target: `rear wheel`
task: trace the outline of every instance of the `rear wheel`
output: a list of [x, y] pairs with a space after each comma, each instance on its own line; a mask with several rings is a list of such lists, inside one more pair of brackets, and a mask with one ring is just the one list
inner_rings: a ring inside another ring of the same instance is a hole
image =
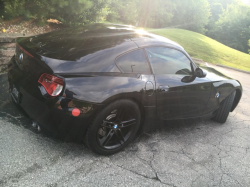
[[109, 105], [102, 110], [97, 116], [89, 127], [85, 136], [85, 142], [88, 147], [92, 149], [95, 153], [104, 155], [108, 155], [113, 154], [118, 152], [128, 145], [135, 137], [140, 125], [141, 115], [138, 105], [134, 102], [130, 100], [124, 100], [119, 100]]
[[235, 91], [229, 95], [225, 100], [221, 107], [217, 110], [215, 115], [212, 119], [217, 122], [221, 123], [225, 123], [228, 117], [230, 111], [232, 107], [233, 102], [235, 97], [236, 92]]

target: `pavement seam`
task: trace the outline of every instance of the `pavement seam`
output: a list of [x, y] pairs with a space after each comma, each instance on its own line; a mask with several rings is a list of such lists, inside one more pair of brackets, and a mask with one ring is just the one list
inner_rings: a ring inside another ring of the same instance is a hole
[[144, 175], [132, 170], [130, 170], [121, 166], [114, 164], [116, 166], [122, 169], [130, 172], [137, 175], [142, 177], [148, 179], [156, 181], [158, 181], [163, 184], [174, 187], [177, 187], [173, 184], [170, 184], [162, 182], [157, 176], [157, 175], [156, 173], [156, 177], [152, 178], [145, 175]]

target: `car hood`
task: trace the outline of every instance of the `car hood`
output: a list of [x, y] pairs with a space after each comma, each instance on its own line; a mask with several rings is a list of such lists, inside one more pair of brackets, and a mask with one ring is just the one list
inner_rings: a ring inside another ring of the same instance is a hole
[[211, 67], [205, 66], [200, 66], [201, 68], [207, 71], [207, 76], [205, 77], [212, 81], [216, 81], [227, 80], [233, 79], [227, 76], [215, 69]]

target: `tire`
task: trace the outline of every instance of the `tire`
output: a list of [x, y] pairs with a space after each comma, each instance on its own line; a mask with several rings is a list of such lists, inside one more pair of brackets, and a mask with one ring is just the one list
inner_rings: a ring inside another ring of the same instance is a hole
[[221, 123], [225, 123], [228, 117], [230, 111], [232, 107], [233, 102], [235, 97], [236, 92], [235, 91], [229, 95], [225, 100], [221, 107], [217, 110], [215, 115], [212, 119], [217, 122]]
[[90, 125], [85, 135], [84, 141], [87, 146], [94, 152], [98, 154], [105, 155], [111, 155], [116, 153], [120, 151], [128, 145], [135, 137], [140, 125], [141, 119], [141, 114], [140, 110], [138, 106], [135, 102], [126, 99], [122, 99], [114, 102], [105, 107], [96, 117]]

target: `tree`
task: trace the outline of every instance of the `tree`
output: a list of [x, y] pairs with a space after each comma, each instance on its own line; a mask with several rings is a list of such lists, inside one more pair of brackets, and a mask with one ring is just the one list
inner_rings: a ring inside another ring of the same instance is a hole
[[239, 0], [208, 0], [208, 1], [210, 5], [214, 4], [218, 4], [217, 3], [222, 5], [223, 9], [225, 9], [226, 10], [228, 5], [229, 5], [238, 1]]
[[27, 18], [33, 18], [42, 20], [46, 20], [50, 18], [58, 20], [66, 24], [73, 24], [77, 23], [83, 24], [91, 22], [96, 21], [102, 10], [106, 5], [105, 0], [70, 0], [72, 1], [64, 0], [49, 0], [51, 1], [45, 0], [3, 0], [6, 13], [9, 17], [24, 16]]
[[157, 28], [168, 27], [171, 22], [172, 16], [173, 18], [174, 3], [170, 0], [153, 0], [155, 1], [147, 0], [140, 0], [139, 3], [138, 7], [140, 7], [139, 12], [140, 17], [139, 21], [139, 25], [143, 27], [148, 27]]
[[110, 8], [110, 12], [107, 17], [107, 21], [112, 21], [135, 25], [142, 27], [151, 27], [156, 28], [168, 26], [170, 22], [173, 15], [172, 14], [173, 4], [171, 0], [153, 0], [155, 1], [147, 0], [112, 0], [109, 6]]
[[138, 15], [138, 10], [137, 6], [138, 0], [111, 0], [109, 4], [108, 3], [109, 11], [109, 12], [107, 16], [107, 21], [112, 22], [116, 22], [123, 23], [127, 24], [134, 25], [137, 23]]
[[3, 18], [4, 18], [5, 13], [4, 4], [3, 0], [0, 0], [0, 19]]
[[[249, 38], [248, 45], [250, 49], [250, 41], [250, 40]], [[248, 51], [250, 55], [250, 50], [249, 48]]]
[[206, 35], [212, 37], [213, 37], [212, 35], [213, 31], [216, 27], [216, 22], [219, 20], [220, 16], [224, 11], [224, 9], [221, 3], [213, 3], [213, 1], [210, 5], [211, 15], [209, 18], [209, 21], [205, 28], [206, 28]]
[[248, 52], [248, 41], [250, 37], [250, 6], [248, 6], [241, 4], [233, 4], [228, 6], [227, 10], [222, 13], [219, 19], [216, 23], [216, 28], [211, 32], [211, 36], [215, 39], [226, 45], [239, 50], [243, 52]]
[[210, 19], [211, 17], [215, 22], [219, 20], [217, 19], [219, 19], [221, 14], [223, 13], [224, 9], [221, 3], [213, 3], [211, 4], [210, 5], [211, 15]]
[[174, 0], [175, 4], [176, 4], [173, 18], [172, 19], [171, 25], [197, 32], [202, 33], [206, 32], [205, 31], [205, 25], [207, 25], [209, 19], [210, 13], [210, 9], [209, 4], [207, 0]]

